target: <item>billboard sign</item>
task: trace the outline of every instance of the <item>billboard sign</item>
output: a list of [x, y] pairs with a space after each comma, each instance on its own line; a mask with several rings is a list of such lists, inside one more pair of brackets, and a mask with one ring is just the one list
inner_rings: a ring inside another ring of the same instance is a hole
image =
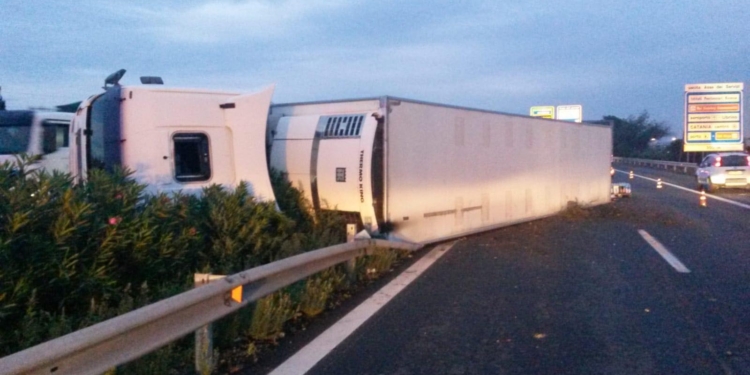
[[743, 151], [743, 95], [744, 83], [721, 83], [691, 84], [685, 85], [685, 102], [684, 141], [683, 152]]
[[530, 108], [530, 117], [541, 117], [547, 119], [555, 119], [555, 106], [534, 106]]
[[562, 105], [557, 107], [557, 115], [556, 119], [566, 121], [581, 123], [582, 121], [582, 105]]

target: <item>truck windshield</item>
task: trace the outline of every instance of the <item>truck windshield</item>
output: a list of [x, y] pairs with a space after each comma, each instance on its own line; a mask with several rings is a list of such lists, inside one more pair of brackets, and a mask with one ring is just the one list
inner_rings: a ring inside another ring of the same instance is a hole
[[87, 149], [87, 161], [89, 170], [94, 169], [100, 169], [111, 170], [115, 167], [120, 165], [120, 102], [119, 98], [120, 94], [120, 87], [113, 87], [92, 102], [87, 122], [87, 132], [88, 136]]
[[0, 111], [0, 154], [15, 154], [27, 152], [31, 133], [31, 126], [33, 118], [33, 112], [29, 111]]

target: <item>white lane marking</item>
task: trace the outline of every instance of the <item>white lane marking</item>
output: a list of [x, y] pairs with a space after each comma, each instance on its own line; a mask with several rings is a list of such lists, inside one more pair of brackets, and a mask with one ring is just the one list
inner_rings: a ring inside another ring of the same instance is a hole
[[[705, 193], [706, 196], [716, 200], [731, 204], [746, 209], [750, 209], [750, 205], [707, 193]], [[693, 189], [685, 188], [685, 187], [662, 181], [662, 184], [686, 191], [696, 194], [700, 195], [700, 192]], [[634, 176], [644, 179], [656, 182], [658, 180], [651, 178], [635, 174]], [[615, 171], [626, 174], [630, 173], [625, 171], [619, 170]]]
[[271, 372], [269, 375], [303, 374], [308, 371], [353, 332], [407, 286], [416, 279], [436, 261], [450, 250], [456, 242], [439, 245], [381, 289], [300, 350]]
[[639, 228], [638, 232], [644, 239], [647, 242], [677, 271], [683, 273], [689, 273], [690, 271], [686, 266], [677, 259], [674, 255], [670, 253], [668, 249], [657, 240], [644, 230], [640, 229]]

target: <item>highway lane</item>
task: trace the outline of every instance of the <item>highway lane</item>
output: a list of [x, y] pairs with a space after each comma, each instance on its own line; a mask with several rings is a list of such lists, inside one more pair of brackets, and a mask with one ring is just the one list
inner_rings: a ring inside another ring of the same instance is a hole
[[[707, 350], [723, 353], [735, 364], [734, 371], [724, 371], [724, 373], [750, 373], [750, 365], [746, 351], [750, 348], [748, 336], [748, 318], [750, 314], [750, 228], [750, 210], [708, 197], [707, 207], [700, 207], [699, 195], [694, 193], [695, 187], [694, 177], [661, 170], [643, 168], [634, 170], [635, 174], [660, 179], [665, 182], [689, 188], [691, 191], [679, 190], [666, 185], [660, 190], [655, 188], [655, 182], [642, 179], [626, 180], [626, 174], [618, 173], [614, 180], [631, 182], [636, 190], [645, 193], [654, 198], [649, 200], [650, 208], [659, 212], [669, 214], [676, 225], [661, 226], [656, 233], [666, 239], [665, 243], [679, 253], [682, 260], [688, 264], [694, 264], [693, 277], [685, 279], [691, 283], [680, 294], [680, 303], [694, 307], [695, 315], [690, 321], [706, 339]], [[750, 201], [747, 190], [721, 190], [714, 195], [747, 206]], [[740, 356], [735, 356], [738, 350], [745, 353]]]
[[[669, 182], [675, 184], [691, 189], [697, 190], [697, 185], [694, 175], [688, 175], [665, 170], [645, 167], [640, 167], [622, 163], [617, 163], [612, 166], [622, 171], [628, 172], [632, 170], [639, 175], [652, 178], [662, 178], [664, 182]], [[713, 195], [733, 200], [746, 204], [750, 204], [750, 190], [746, 189], [721, 189]]]
[[[654, 182], [642, 179], [628, 180], [626, 174], [617, 174], [613, 180], [633, 183], [633, 197], [585, 212], [510, 227], [464, 239], [308, 372], [312, 374], [395, 374], [564, 373], [653, 374], [673, 373], [698, 374], [741, 374], [750, 372], [750, 210], [709, 199], [708, 207], [699, 207], [698, 195], [667, 186], [657, 190]], [[637, 231], [644, 230], [668, 249], [690, 272], [677, 272]], [[692, 188], [690, 177], [662, 171], [634, 169], [636, 173]], [[735, 199], [737, 194], [720, 194]]]

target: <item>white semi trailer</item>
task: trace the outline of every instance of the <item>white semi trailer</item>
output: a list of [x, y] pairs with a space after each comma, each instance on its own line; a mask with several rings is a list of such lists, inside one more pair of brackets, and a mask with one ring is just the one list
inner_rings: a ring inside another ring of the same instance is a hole
[[213, 184], [232, 186], [242, 180], [249, 181], [251, 192], [262, 199], [274, 200], [269, 174], [270, 167], [285, 172], [291, 182], [300, 187], [316, 209], [336, 209], [357, 215], [360, 225], [374, 232], [386, 225], [394, 228], [390, 238], [421, 243], [433, 242], [552, 215], [572, 201], [593, 205], [610, 201], [610, 161], [612, 138], [610, 126], [572, 123], [389, 97], [309, 103], [271, 104], [272, 87], [249, 95], [201, 90], [167, 88], [160, 86], [124, 86], [114, 83], [102, 94], [91, 97], [80, 105], [71, 129], [76, 146], [71, 155], [71, 170], [83, 179], [91, 168], [129, 167], [135, 171], [134, 177], [154, 191], [193, 190]]

